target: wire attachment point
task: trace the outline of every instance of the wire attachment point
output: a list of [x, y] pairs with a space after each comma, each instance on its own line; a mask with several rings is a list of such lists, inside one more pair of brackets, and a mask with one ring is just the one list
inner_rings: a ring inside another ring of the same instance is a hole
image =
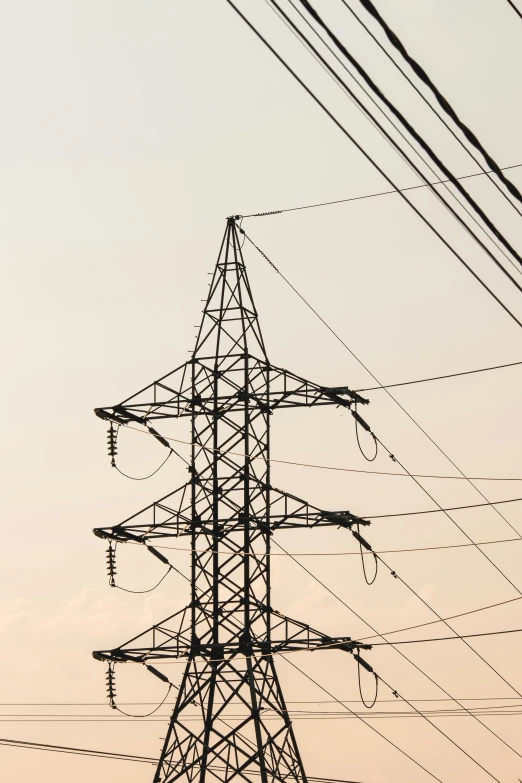
[[[378, 676], [370, 665], [356, 653], [354, 653], [354, 657], [357, 661], [358, 667], [358, 683], [361, 701], [366, 708], [369, 709], [373, 708], [377, 700], [378, 694], [379, 678]], [[361, 666], [374, 675], [375, 679], [375, 695], [373, 700], [371, 704], [366, 703], [362, 693], [361, 676], [360, 670]]]
[[107, 570], [109, 577], [109, 582], [111, 587], [115, 587], [116, 563], [116, 544], [113, 545], [112, 541], [110, 541], [108, 549], [106, 558], [107, 564]]
[[[378, 441], [370, 427], [358, 413], [357, 410], [357, 402], [356, 400], [354, 408], [351, 412], [355, 422], [355, 428], [357, 444], [362, 455], [368, 462], [372, 462], [376, 459], [378, 452]], [[368, 457], [364, 451], [361, 444], [359, 434], [359, 425], [361, 425], [373, 438], [375, 448], [375, 452], [372, 457]]]
[[114, 427], [112, 420], [107, 433], [108, 452], [111, 459], [111, 466], [116, 467], [115, 457], [117, 453], [117, 441], [118, 429]]
[[113, 709], [117, 709], [115, 701], [116, 696], [114, 664], [111, 662], [109, 662], [108, 667], [106, 678], [107, 684], [107, 693], [109, 701], [110, 707]]
[[[359, 543], [361, 556], [362, 567], [365, 580], [367, 585], [371, 586], [376, 580], [378, 572], [378, 559], [377, 555], [373, 551], [371, 545], [360, 535], [359, 528], [359, 523], [357, 523], [357, 531], [352, 530], [352, 534], [356, 539]], [[373, 579], [370, 581], [367, 575], [364, 557], [364, 554], [362, 550], [363, 545], [367, 551], [372, 552], [375, 562], [375, 571]]]

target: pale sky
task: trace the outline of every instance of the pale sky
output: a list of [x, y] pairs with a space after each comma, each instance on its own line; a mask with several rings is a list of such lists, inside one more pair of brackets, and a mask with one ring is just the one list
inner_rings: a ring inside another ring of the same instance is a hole
[[[117, 721], [105, 702], [105, 666], [91, 658], [91, 651], [118, 645], [189, 602], [186, 582], [170, 575], [155, 592], [140, 597], [109, 588], [105, 572], [105, 546], [90, 530], [120, 521], [186, 481], [184, 465], [173, 460], [149, 482], [130, 482], [109, 467], [104, 424], [91, 413], [95, 406], [114, 404], [187, 360], [227, 217], [384, 191], [389, 187], [256, 40], [223, 0], [103, 0], [6, 0], [0, 7], [0, 46], [3, 116], [0, 132], [0, 246], [5, 268], [2, 290], [4, 539], [0, 605], [2, 737], [157, 757], [168, 721], [167, 705], [151, 723]], [[248, 233], [384, 384], [521, 360], [521, 331], [395, 195], [335, 206], [244, 221]], [[522, 22], [504, 0], [378, 0], [379, 8], [501, 166], [522, 163], [520, 93]], [[468, 476], [520, 477], [522, 372], [516, 368], [396, 390], [396, 396]], [[371, 386], [371, 378], [333, 338], [258, 254], [245, 246], [245, 258], [271, 362], [325, 385]], [[422, 783], [431, 779], [355, 719], [294, 721], [307, 773], [373, 783]], [[388, 561], [443, 617], [518, 596], [515, 590], [473, 549], [387, 555]], [[408, 479], [276, 466], [272, 483], [327, 509], [346, 508], [362, 516], [434, 507]], [[381, 632], [434, 619], [428, 610], [385, 571], [367, 588], [356, 556], [302, 558], [305, 565]], [[281, 412], [273, 418], [273, 456], [295, 461], [366, 469], [349, 415], [332, 409]], [[418, 181], [318, 69], [260, 0], [237, 1], [402, 187]], [[3, 778], [9, 780], [149, 783], [153, 766], [0, 747]], [[273, 606], [330, 634], [363, 637], [372, 632], [293, 563], [274, 557]], [[460, 176], [478, 169], [437, 127], [401, 85], [336, 0], [316, 0], [343, 38]], [[440, 642], [404, 650], [428, 674], [458, 698], [513, 697], [515, 693], [459, 642]], [[480, 783], [490, 779], [421, 719], [396, 718], [371, 723], [447, 783]], [[364, 418], [413, 473], [455, 474], [454, 469], [382, 392], [374, 392]], [[367, 535], [375, 550], [463, 543], [465, 539], [442, 514], [376, 520]], [[522, 778], [522, 761], [470, 718], [454, 717], [436, 722], [504, 783]], [[414, 199], [521, 318], [522, 305], [491, 264], [423, 190]], [[341, 699], [358, 699], [356, 665], [347, 655], [337, 651], [298, 656], [295, 662]], [[444, 695], [390, 649], [379, 647], [368, 654], [376, 670], [408, 699], [435, 699]], [[522, 693], [522, 634], [475, 639], [473, 645]], [[122, 433], [119, 460], [122, 469], [138, 477], [153, 471], [165, 454], [159, 445], [133, 432]], [[280, 533], [278, 540], [292, 552], [355, 552], [347, 532], [334, 530]], [[136, 591], [153, 585], [164, 568], [141, 551], [119, 549], [118, 583]], [[520, 250], [520, 220], [483, 177], [468, 181], [470, 190]], [[118, 667], [118, 700], [159, 703], [165, 687], [139, 667]], [[522, 608], [516, 603], [454, 621], [460, 634], [522, 627]], [[456, 520], [477, 541], [513, 538], [510, 527], [490, 509], [457, 512]], [[425, 486], [442, 505], [482, 502], [465, 481], [426, 480]], [[277, 664], [287, 701], [328, 699], [281, 659]], [[519, 542], [489, 546], [487, 553], [522, 590]], [[487, 717], [488, 724], [522, 754], [519, 717]], [[479, 483], [491, 500], [522, 496], [522, 481]], [[501, 508], [507, 519], [522, 532], [522, 503]], [[443, 624], [418, 630], [419, 637], [449, 635]], [[384, 472], [395, 467], [383, 453], [370, 467]], [[180, 551], [171, 560], [186, 571], [188, 554]], [[73, 723], [62, 716], [90, 716], [99, 721]], [[522, 168], [509, 176], [522, 189]], [[168, 670], [175, 682], [182, 668], [173, 664]]]

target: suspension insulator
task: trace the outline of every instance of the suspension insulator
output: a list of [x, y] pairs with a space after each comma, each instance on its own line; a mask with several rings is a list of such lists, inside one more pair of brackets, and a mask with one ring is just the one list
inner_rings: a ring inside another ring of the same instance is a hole
[[115, 676], [114, 665], [111, 663], [109, 663], [106, 679], [107, 685], [107, 693], [109, 701], [111, 708], [116, 709], [116, 705], [115, 701], [116, 695]]
[[111, 421], [107, 436], [108, 452], [111, 459], [111, 465], [115, 467], [115, 457], [117, 453], [117, 436], [118, 432]]
[[109, 544], [109, 547], [106, 554], [107, 570], [109, 577], [109, 582], [111, 587], [115, 587], [116, 563], [116, 550], [111, 541]]

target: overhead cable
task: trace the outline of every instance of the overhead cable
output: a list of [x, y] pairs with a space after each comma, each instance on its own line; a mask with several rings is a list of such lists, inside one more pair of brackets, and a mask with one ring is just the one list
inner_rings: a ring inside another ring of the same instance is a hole
[[[405, 644], [410, 644], [445, 641], [455, 641], [460, 639], [464, 639], [482, 637], [489, 637], [497, 635], [516, 633], [522, 632], [522, 628], [517, 629], [511, 629], [471, 634], [462, 634], [450, 637], [441, 637], [426, 639], [400, 640], [394, 640], [392, 645]], [[390, 642], [376, 642], [371, 646], [381, 646], [390, 645]]]
[[[54, 745], [18, 740], [6, 739], [0, 738], [0, 745], [5, 745], [25, 749], [30, 749], [63, 753], [75, 755], [90, 756], [92, 757], [141, 762], [157, 764], [159, 759], [149, 757], [85, 749], [66, 746]], [[355, 783], [355, 781], [342, 780], [338, 779], [309, 776], [307, 776], [307, 780], [317, 783]], [[209, 769], [222, 769], [217, 767], [209, 767]]]
[[449, 630], [456, 634], [456, 638], [460, 639], [473, 653], [485, 663], [488, 668], [492, 671], [522, 699], [522, 693], [514, 686], [483, 656], [466, 640], [466, 638], [453, 628], [447, 620], [443, 619], [439, 613], [410, 585], [393, 569], [383, 560], [381, 556], [377, 556], [379, 560], [389, 571], [394, 578], [397, 579], [431, 611], [439, 620], [443, 622]]
[[[40, 702], [36, 703], [20, 702], [0, 703], [0, 706], [29, 706], [62, 707], [66, 706], [81, 707], [90, 706], [99, 707], [107, 707], [106, 702]], [[519, 697], [509, 696], [505, 696], [493, 697], [483, 697], [461, 698], [460, 701], [520, 701]], [[286, 704], [319, 704], [337, 703], [325, 700], [285, 700]], [[436, 698], [418, 699], [409, 699], [409, 701], [425, 703], [438, 702], [455, 701], [450, 698]], [[157, 703], [139, 701], [137, 702], [119, 702], [124, 706], [149, 706]], [[376, 703], [391, 703], [396, 704], [396, 699], [384, 699], [378, 698]], [[346, 703], [360, 703], [360, 699], [341, 699]], [[171, 702], [167, 701], [165, 705], [176, 705], [174, 701]], [[472, 709], [486, 709], [489, 707], [477, 707]], [[522, 704], [518, 704], [513, 707], [522, 707]], [[215, 701], [216, 705], [224, 703]], [[503, 705], [507, 708], [510, 705]]]
[[[489, 499], [485, 495], [472, 481], [479, 479], [466, 476], [459, 466], [454, 461], [398, 400], [379, 380], [363, 361], [359, 358], [349, 346], [297, 289], [280, 271], [262, 250], [245, 234], [250, 242], [269, 264], [280, 276], [285, 282], [330, 332], [336, 339], [360, 365], [386, 393], [400, 409], [458, 472], [463, 479], [467, 481], [484, 500], [490, 505]], [[521, 535], [508, 521], [507, 519], [495, 506], [491, 505], [491, 507], [506, 523], [517, 535]], [[437, 506], [441, 509], [443, 508], [437, 502]], [[390, 455], [392, 454], [387, 450]]]
[[[469, 226], [442, 195], [432, 185], [430, 181], [365, 105], [356, 95], [300, 29], [283, 10], [276, 0], [264, 0], [269, 4], [300, 42], [364, 115], [374, 126], [385, 140], [404, 160], [407, 164], [424, 182], [434, 195], [479, 245], [482, 249], [518, 289], [518, 284], [494, 255], [473, 232]], [[450, 180], [475, 212], [494, 235], [519, 262], [520, 269], [488, 233], [477, 219], [445, 184], [444, 187], [450, 197], [458, 203], [478, 227], [517, 270], [522, 272], [522, 259], [471, 196], [460, 184], [450, 170], [446, 168], [428, 145], [405, 118], [382, 93], [360, 65], [347, 51], [343, 52], [370, 88], [388, 108], [392, 107], [392, 113], [420, 145], [423, 149]], [[297, 7], [294, 0], [288, 0], [291, 6], [319, 40], [354, 81], [381, 115], [390, 123], [406, 145], [413, 151], [427, 167], [433, 176], [438, 176], [431, 164], [425, 160], [394, 120], [389, 118], [378, 102], [358, 80], [342, 60]], [[343, 48], [331, 31], [326, 33], [332, 40], [336, 39], [338, 48]], [[326, 31], [330, 29], [322, 21], [319, 26]], [[295, 0], [303, 5], [303, 0]], [[317, 13], [313, 10], [312, 17]], [[306, 3], [307, 7], [311, 8], [310, 4]]]
[[305, 672], [299, 667], [287, 658], [284, 659], [304, 676], [340, 705], [344, 709], [359, 719], [372, 730], [403, 755], [407, 757], [411, 761], [439, 783], [444, 783], [438, 777], [409, 754], [401, 748], [394, 742], [379, 731], [373, 726], [362, 716], [357, 714], [349, 707], [344, 703], [340, 701], [328, 690], [317, 681]]
[[[422, 551], [432, 551], [480, 546], [503, 543], [521, 542], [522, 538], [512, 538], [508, 539], [501, 539], [490, 541], [476, 542], [461, 544], [440, 545], [436, 546], [407, 548], [384, 550], [380, 550], [369, 552], [363, 552], [362, 555], [417, 552]], [[311, 557], [329, 557], [352, 556], [360, 556], [360, 552], [333, 551], [335, 552], [306, 552], [290, 553], [288, 556]], [[156, 549], [163, 549], [173, 551], [178, 551], [200, 553], [208, 553], [209, 549], [195, 549], [187, 547], [160, 546]], [[246, 552], [242, 549], [237, 552], [243, 557], [259, 558], [259, 553]], [[283, 553], [271, 553], [271, 557], [283, 557], [287, 556]], [[126, 542], [131, 544], [142, 545], [137, 542]], [[371, 517], [364, 517], [367, 519], [373, 518]]]
[[[522, 213], [518, 207], [511, 199], [495, 179], [489, 176], [493, 172], [484, 168], [478, 156], [474, 154], [473, 150], [468, 148], [454, 128], [449, 123], [445, 118], [427, 98], [424, 93], [404, 69], [378, 39], [367, 25], [348, 3], [347, 0], [340, 0], [345, 7], [357, 21], [372, 39], [389, 61], [400, 73], [430, 110], [445, 127], [461, 147], [479, 167], [481, 170], [481, 174], [486, 174], [490, 181], [509, 204], [522, 216]], [[506, 171], [505, 166], [500, 171]]]
[[[509, 599], [472, 610], [470, 610], [446, 617], [445, 620], [450, 620], [459, 618], [502, 606], [519, 601], [522, 597], [518, 597]], [[359, 641], [367, 641], [378, 637], [381, 638], [398, 633], [416, 629], [430, 625], [437, 624], [442, 621], [438, 619], [390, 631], [381, 633], [376, 633], [370, 636], [360, 638]], [[347, 606], [336, 594], [324, 585], [323, 585], [329, 592], [352, 611], [351, 607]], [[320, 583], [318, 579], [309, 570], [309, 574]], [[300, 566], [304, 568], [300, 562], [296, 561]], [[370, 627], [369, 623], [365, 623]], [[461, 699], [458, 701], [465, 701]]]
[[[366, 83], [370, 89], [387, 108], [434, 163], [450, 181], [472, 209], [518, 263], [522, 268], [522, 258], [475, 200], [414, 127], [380, 89], [361, 65], [346, 48], [324, 21], [308, 0], [298, 0], [316, 22]], [[275, 0], [268, 0], [280, 13], [306, 46], [350, 97], [386, 140], [430, 189], [436, 197], [515, 286], [520, 289], [518, 284], [491, 251], [473, 231], [465, 221], [433, 186], [429, 180], [370, 111], [320, 53], [301, 30], [280, 7]]]
[[[503, 477], [467, 476], [462, 473], [460, 476], [433, 474], [401, 473], [394, 472], [321, 465], [312, 463], [304, 463], [293, 461], [274, 458], [270, 457], [267, 461], [281, 464], [320, 469], [338, 471], [392, 476], [406, 478], [411, 477], [441, 479], [449, 480], [482, 481], [522, 481], [522, 477]], [[165, 436], [165, 440], [171, 441], [190, 446], [197, 445], [202, 449], [209, 452], [221, 453], [221, 449], [204, 446], [177, 438], [169, 437]], [[126, 424], [127, 429], [133, 430], [146, 435], [150, 433], [127, 424]], [[239, 456], [246, 456], [241, 452], [227, 450], [227, 453]], [[492, 502], [488, 501], [485, 505], [489, 506], [494, 505]], [[260, 459], [265, 457], [258, 457], [255, 456], [251, 459]], [[509, 500], [505, 501], [499, 501], [499, 503], [514, 501]], [[480, 491], [475, 487], [481, 495]], [[441, 511], [444, 509], [436, 509]]]
[[[387, 643], [401, 656], [451, 700], [464, 710], [490, 733], [509, 749], [522, 759], [522, 755], [476, 715], [471, 712], [462, 702], [454, 697], [425, 671], [401, 650], [395, 647], [394, 643], [386, 639], [384, 634], [380, 633], [366, 620], [334, 591], [298, 560], [290, 555], [299, 567], [307, 573], [339, 602], [346, 607], [349, 611], [369, 628], [374, 631], [375, 637], [381, 638], [383, 642]], [[287, 552], [278, 542], [274, 542], [282, 551]], [[412, 626], [408, 631], [418, 626]], [[521, 600], [518, 598], [510, 601]], [[373, 637], [365, 637], [368, 639]]]
[[[505, 544], [520, 543], [521, 538], [500, 538], [495, 541], [477, 541], [467, 544], [445, 544], [438, 546], [426, 546], [414, 547], [406, 549], [385, 549], [362, 553], [363, 555], [389, 555], [407, 552], [432, 552], [441, 549], [461, 549], [472, 546], [485, 546], [489, 544]], [[361, 553], [357, 552], [292, 552], [287, 556], [304, 557], [346, 557], [350, 555], [355, 555], [359, 558]], [[157, 549], [166, 549], [173, 550], [177, 552], [188, 552], [207, 553], [209, 549], [191, 549], [190, 547], [170, 546], [158, 546]], [[259, 558], [258, 552], [246, 552], [242, 549], [237, 552], [243, 557], [248, 557]], [[273, 552], [269, 557], [288, 557], [283, 553]], [[130, 541], [128, 543], [141, 546], [138, 542]], [[372, 517], [364, 517], [368, 520]], [[225, 555], [229, 556], [228, 551]], [[131, 590], [128, 592], [135, 592]]]
[[399, 694], [396, 690], [379, 675], [379, 680], [389, 688], [391, 692], [411, 707], [418, 715], [418, 716], [423, 718], [439, 733], [443, 736], [462, 753], [476, 765], [481, 769], [492, 779], [500, 783], [499, 779], [485, 767], [473, 756], [469, 753], [456, 741], [438, 726], [426, 713], [422, 712], [404, 697]]
[[520, 18], [522, 19], [522, 11], [517, 7], [513, 1], [514, 0], [507, 0], [507, 1], [511, 7]]
[[[333, 465], [318, 465], [308, 462], [296, 462], [292, 460], [269, 457], [268, 462], [276, 462], [282, 465], [294, 465], [301, 468], [316, 468], [320, 470], [336, 470], [345, 473], [370, 473], [379, 476], [397, 476], [401, 478], [409, 478], [413, 476], [420, 478], [450, 479], [454, 481], [522, 481], [522, 476], [467, 476], [463, 474], [459, 476], [445, 476], [434, 473], [399, 473], [387, 470], [366, 470], [362, 468], [344, 468]], [[221, 453], [221, 449], [217, 449], [187, 440], [181, 440], [181, 438], [172, 438], [165, 435], [164, 439], [177, 443], [181, 443], [185, 446], [198, 446], [205, 451]], [[147, 431], [138, 429], [130, 424], [126, 424], [127, 429], [139, 432], [143, 435], [150, 435]], [[241, 452], [227, 449], [227, 454], [233, 454], [240, 457], [246, 456]], [[502, 500], [498, 503], [511, 503], [511, 500]], [[489, 506], [493, 505], [489, 499], [485, 505]], [[266, 459], [263, 457], [255, 457], [251, 459]], [[434, 511], [441, 511], [444, 509], [434, 509]], [[467, 508], [467, 506], [459, 506], [459, 508]], [[484, 497], [480, 491], [475, 487], [479, 493]], [[403, 516], [401, 513], [396, 516]]]
[[[447, 511], [443, 511], [443, 508], [435, 498], [423, 485], [417, 478], [410, 474], [413, 481], [439, 508], [460, 532], [467, 538], [470, 543], [474, 544], [477, 550], [503, 577], [515, 590], [522, 597], [522, 592], [507, 576], [504, 572], [478, 545], [464, 529]], [[403, 463], [385, 446], [380, 438], [374, 436], [392, 459], [395, 462], [407, 473], [410, 473]], [[504, 517], [505, 522], [517, 536], [522, 539], [520, 532]]]
[[157, 759], [129, 754], [125, 754], [106, 751], [91, 750], [67, 746], [55, 745], [33, 742], [22, 740], [16, 740], [4, 738], [0, 738], [0, 745], [30, 749], [63, 753], [75, 755], [92, 756], [94, 757], [157, 764]]
[[458, 377], [466, 376], [489, 371], [522, 365], [522, 361], [518, 361], [505, 364], [454, 373], [409, 381], [366, 388], [353, 390], [358, 393], [406, 386], [453, 378]]
[[522, 323], [492, 290], [469, 265], [453, 246], [442, 235], [428, 219], [424, 216], [420, 210], [401, 193], [393, 181], [371, 157], [342, 124], [276, 51], [239, 9], [232, 0], [225, 0], [233, 9], [295, 79], [341, 131], [399, 194], [410, 207], [450, 251], [468, 271], [518, 325], [522, 329]]
[[[422, 189], [431, 186], [428, 184], [421, 184], [412, 186], [368, 194], [329, 201], [298, 206], [262, 212], [240, 215], [244, 219], [248, 218], [269, 216], [291, 212], [317, 208], [373, 198], [389, 195], [394, 195], [413, 190]], [[486, 171], [457, 177], [456, 179], [461, 180], [479, 177], [491, 172]], [[429, 184], [433, 187], [451, 182], [451, 180], [438, 180]], [[511, 166], [503, 167], [502, 171], [522, 167], [522, 164], [516, 164]]]
[[[466, 138], [483, 156], [487, 164], [508, 189], [512, 196], [522, 203], [522, 194], [510, 180], [506, 178], [496, 162], [483, 146], [475, 134], [465, 125], [449, 102], [442, 94], [419, 63], [411, 56], [402, 42], [397, 35], [386, 22], [371, 0], [358, 0], [365, 9], [379, 24], [390, 42], [399, 52], [422, 82], [428, 86], [442, 108], [457, 125]], [[518, 12], [511, 0], [507, 0], [510, 4]]]

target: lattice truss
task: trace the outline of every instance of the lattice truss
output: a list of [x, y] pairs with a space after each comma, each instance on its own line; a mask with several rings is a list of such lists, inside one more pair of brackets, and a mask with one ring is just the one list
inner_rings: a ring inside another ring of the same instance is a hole
[[96, 652], [94, 657], [111, 663], [135, 661], [147, 664], [181, 658], [187, 661], [154, 780], [158, 783], [220, 781], [307, 781], [274, 664], [273, 654], [325, 646], [355, 652], [365, 646], [347, 637], [332, 638], [270, 608], [270, 535], [282, 528], [335, 526], [347, 528], [368, 523], [347, 511], [325, 511], [270, 485], [270, 418], [275, 409], [329, 405], [349, 407], [368, 402], [346, 387], [323, 387], [273, 365], [268, 360], [243, 259], [236, 221], [229, 218], [208, 294], [194, 352], [188, 362], [118, 405], [96, 409], [96, 415], [119, 425], [142, 424], [166, 446], [167, 442], [152, 424], [167, 419], [189, 417], [191, 422], [191, 452], [188, 483], [121, 523], [93, 531], [109, 541], [142, 543], [156, 555], [161, 542], [187, 536], [191, 549], [191, 597], [186, 607], [115, 649]]

